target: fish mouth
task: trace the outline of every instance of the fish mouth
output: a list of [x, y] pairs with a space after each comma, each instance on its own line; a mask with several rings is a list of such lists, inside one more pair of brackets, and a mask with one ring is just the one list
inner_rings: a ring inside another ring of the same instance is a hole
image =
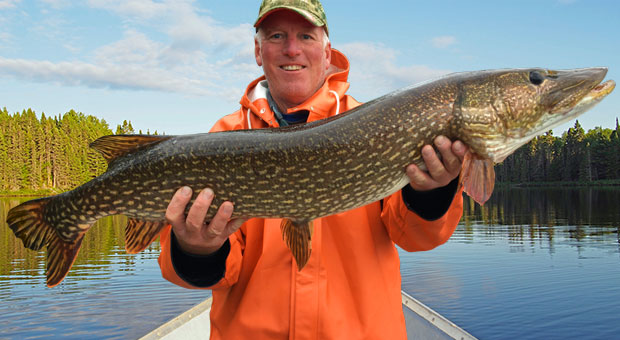
[[561, 120], [557, 122], [551, 122], [554, 126], [559, 124], [564, 123], [580, 115], [590, 109], [597, 104], [614, 90], [616, 84], [614, 80], [607, 80], [606, 82], [600, 83], [592, 88], [589, 92], [578, 101], [576, 105], [566, 112]]
[[614, 80], [608, 80], [594, 87], [582, 100], [582, 101], [587, 98], [590, 97], [589, 101], [590, 100], [602, 99], [603, 98], [612, 92], [615, 88], [616, 84]]

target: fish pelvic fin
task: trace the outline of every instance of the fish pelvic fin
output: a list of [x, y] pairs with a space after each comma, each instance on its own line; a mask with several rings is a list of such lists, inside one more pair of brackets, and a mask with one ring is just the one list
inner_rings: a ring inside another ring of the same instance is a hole
[[313, 225], [312, 221], [308, 222], [299, 222], [288, 219], [283, 219], [281, 225], [282, 236], [286, 244], [291, 251], [294, 258], [297, 264], [298, 270], [302, 270], [310, 258], [311, 252], [311, 242], [313, 231]]
[[166, 224], [166, 222], [160, 221], [145, 221], [130, 218], [128, 221], [125, 232], [125, 248], [127, 253], [133, 254], [141, 252], [149, 246], [158, 236], [160, 231]]
[[77, 234], [77, 238], [69, 242], [62, 239], [58, 234], [56, 228], [47, 221], [45, 217], [46, 213], [46, 207], [55, 197], [46, 197], [25, 202], [11, 209], [7, 216], [7, 223], [16, 236], [21, 239], [25, 247], [34, 250], [40, 250], [44, 245], [47, 246], [47, 287], [53, 287], [60, 283], [67, 274], [75, 260], [79, 250], [83, 236], [88, 226], [79, 226]]
[[144, 147], [153, 146], [161, 142], [172, 138], [172, 136], [139, 135], [108, 135], [99, 138], [92, 142], [89, 146], [99, 152], [104, 157], [108, 164], [112, 163], [115, 159], [136, 151]]
[[494, 189], [495, 177], [494, 164], [492, 160], [483, 158], [474, 153], [468, 152], [464, 158], [461, 172], [459, 182], [464, 188], [464, 192], [474, 199], [478, 203], [482, 205], [489, 199]]

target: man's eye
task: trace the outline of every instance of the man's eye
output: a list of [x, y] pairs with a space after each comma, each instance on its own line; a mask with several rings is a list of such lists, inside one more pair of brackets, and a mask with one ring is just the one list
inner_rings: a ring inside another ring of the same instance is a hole
[[312, 36], [305, 34], [303, 34], [302, 37], [302, 39], [307, 40], [311, 40], [312, 38]]
[[273, 39], [280, 39], [284, 36], [280, 33], [274, 33], [276, 34], [272, 34], [270, 38]]

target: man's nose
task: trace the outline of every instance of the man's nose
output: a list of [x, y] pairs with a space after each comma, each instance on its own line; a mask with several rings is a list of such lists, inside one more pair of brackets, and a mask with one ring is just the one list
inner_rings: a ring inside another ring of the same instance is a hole
[[284, 45], [284, 49], [283, 53], [288, 56], [292, 56], [291, 57], [299, 55], [301, 52], [301, 46], [299, 40], [295, 37], [288, 37]]

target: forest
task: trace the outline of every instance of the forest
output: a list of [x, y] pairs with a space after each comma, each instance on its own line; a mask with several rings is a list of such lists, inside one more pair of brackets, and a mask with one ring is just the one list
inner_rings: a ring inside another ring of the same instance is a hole
[[62, 192], [73, 188], [104, 172], [107, 167], [105, 160], [94, 150], [89, 147], [89, 143], [102, 136], [112, 134], [130, 134], [135, 132], [130, 122], [125, 121], [113, 131], [105, 120], [73, 110], [59, 116], [47, 116], [43, 113], [39, 116], [31, 109], [11, 114], [4, 107], [0, 112], [0, 193], [7, 194], [13, 193]]
[[554, 136], [551, 130], [527, 143], [499, 164], [495, 165], [496, 179], [499, 183], [506, 183], [527, 185], [550, 184], [562, 182], [572, 184], [618, 184], [620, 177], [620, 129], [617, 117], [615, 129], [597, 127], [586, 132], [581, 126], [577, 120], [573, 126], [559, 136]]
[[[94, 150], [88, 147], [89, 143], [102, 136], [112, 134], [131, 134], [135, 132], [130, 122], [125, 121], [112, 130], [105, 120], [73, 110], [61, 115], [47, 116], [43, 113], [39, 116], [31, 109], [10, 113], [4, 107], [0, 112], [0, 194], [23, 193], [54, 193], [69, 190], [104, 172], [107, 165], [103, 158]], [[556, 136], [550, 131], [536, 138], [519, 149], [502, 163], [495, 166], [496, 178], [499, 183], [528, 185], [561, 183], [620, 183], [620, 129], [617, 119], [615, 129], [598, 127], [585, 132], [577, 120], [574, 126], [560, 136]]]

